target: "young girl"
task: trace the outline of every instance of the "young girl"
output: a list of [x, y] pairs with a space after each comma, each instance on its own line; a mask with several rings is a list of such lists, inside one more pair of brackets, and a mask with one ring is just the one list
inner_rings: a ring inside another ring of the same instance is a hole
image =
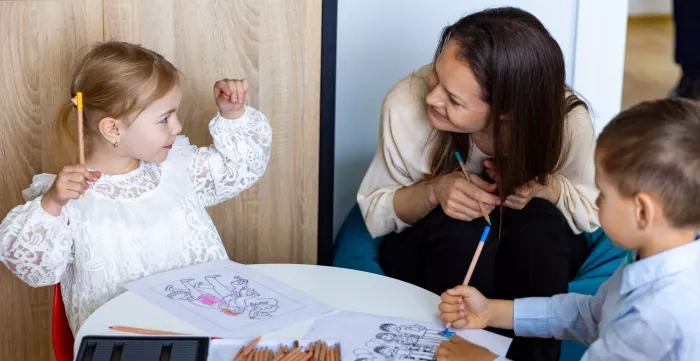
[[[71, 327], [74, 334], [90, 314], [104, 303], [121, 293], [123, 284], [152, 274], [208, 261], [228, 258], [216, 229], [205, 209], [235, 196], [255, 183], [264, 173], [269, 157], [271, 130], [268, 120], [259, 111], [244, 105], [248, 87], [247, 80], [220, 80], [214, 86], [214, 95], [219, 112], [208, 124], [215, 143], [211, 147], [196, 148], [183, 136], [176, 136], [183, 130], [177, 114], [182, 98], [178, 70], [160, 55], [136, 45], [109, 41], [95, 47], [78, 63], [71, 87], [71, 96], [83, 92], [85, 138], [89, 145], [84, 165], [66, 165], [57, 176], [44, 174], [36, 176], [30, 188], [23, 192], [28, 202], [12, 210], [0, 226], [0, 261], [22, 280], [35, 287], [61, 283], [63, 298]], [[71, 134], [75, 128], [68, 121], [75, 102], [68, 98], [59, 118], [63, 132]]]

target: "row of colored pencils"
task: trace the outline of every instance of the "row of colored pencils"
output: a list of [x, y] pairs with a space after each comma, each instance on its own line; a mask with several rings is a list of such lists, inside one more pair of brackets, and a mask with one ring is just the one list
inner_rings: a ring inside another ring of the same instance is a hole
[[305, 347], [300, 347], [299, 342], [295, 341], [292, 347], [282, 345], [275, 351], [268, 348], [255, 348], [262, 337], [258, 337], [244, 348], [242, 348], [234, 358], [233, 361], [340, 361], [340, 346], [337, 344], [333, 346], [328, 346], [324, 341], [318, 341], [310, 344]]

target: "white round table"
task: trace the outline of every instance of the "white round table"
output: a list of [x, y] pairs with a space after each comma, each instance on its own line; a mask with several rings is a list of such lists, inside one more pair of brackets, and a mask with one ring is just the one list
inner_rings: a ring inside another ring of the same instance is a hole
[[[393, 317], [402, 317], [425, 321], [436, 321], [438, 317], [439, 296], [413, 285], [393, 279], [369, 273], [345, 269], [319, 266], [269, 264], [271, 265], [251, 265], [254, 269], [283, 282], [340, 310], [368, 313]], [[95, 311], [84, 323], [76, 336], [74, 348], [76, 356], [82, 337], [90, 335], [127, 335], [107, 328], [116, 325], [185, 333], [196, 335], [206, 335], [202, 331], [131, 292], [127, 292], [106, 303]], [[297, 339], [302, 338], [314, 321], [310, 320], [293, 326], [264, 335], [268, 339]]]

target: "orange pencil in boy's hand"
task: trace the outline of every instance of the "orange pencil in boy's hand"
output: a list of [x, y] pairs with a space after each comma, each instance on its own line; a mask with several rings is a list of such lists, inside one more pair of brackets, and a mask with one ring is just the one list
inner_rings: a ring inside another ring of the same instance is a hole
[[[467, 273], [463, 282], [463, 285], [468, 285], [483, 248], [490, 231], [490, 227], [486, 226], [483, 232], [472, 259]], [[449, 330], [451, 326], [451, 322], [447, 322], [444, 334], [448, 336]]]
[[[463, 174], [467, 180], [471, 182], [471, 180], [465, 166], [462, 158], [459, 152], [455, 152], [455, 155], [457, 159]], [[477, 201], [479, 207], [481, 211], [483, 216], [486, 220], [489, 226], [491, 226], [491, 221], [488, 213], [487, 213], [483, 204], [481, 201]]]

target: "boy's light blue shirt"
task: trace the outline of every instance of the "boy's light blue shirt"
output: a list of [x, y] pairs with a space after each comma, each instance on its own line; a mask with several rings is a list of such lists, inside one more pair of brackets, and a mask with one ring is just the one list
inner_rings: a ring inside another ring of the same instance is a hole
[[519, 336], [576, 340], [590, 346], [581, 360], [700, 360], [700, 242], [696, 241], [629, 264], [623, 264], [599, 290], [595, 296], [568, 294], [557, 295], [550, 298], [528, 298], [516, 300], [514, 306], [514, 333]]

